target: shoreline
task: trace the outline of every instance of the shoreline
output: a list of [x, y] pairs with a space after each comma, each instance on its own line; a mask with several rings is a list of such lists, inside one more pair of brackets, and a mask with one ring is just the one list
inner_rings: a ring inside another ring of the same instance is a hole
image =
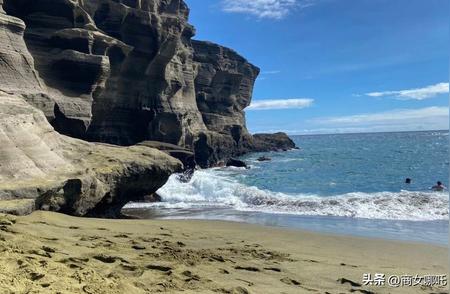
[[0, 287], [11, 293], [21, 293], [26, 289], [32, 292], [51, 293], [151, 293], [159, 292], [176, 293], [346, 293], [445, 293], [446, 288], [412, 287], [397, 288], [361, 286], [364, 273], [384, 273], [388, 275], [435, 275], [448, 273], [448, 251], [445, 247], [407, 242], [380, 240], [357, 237], [339, 236], [282, 228], [222, 221], [146, 220], [111, 220], [78, 218], [50, 212], [35, 212], [29, 216], [19, 217], [0, 215], [1, 228], [0, 235]]
[[[440, 247], [448, 249], [449, 241], [447, 237], [445, 241], [433, 240], [424, 240], [395, 237], [381, 237], [379, 233], [370, 234], [365, 235], [352, 232], [348, 229], [343, 232], [337, 232], [330, 229], [321, 229], [319, 224], [316, 228], [305, 228], [305, 225], [301, 226], [293, 226], [278, 224], [271, 224], [255, 221], [247, 221], [236, 219], [204, 218], [189, 217], [172, 217], [167, 215], [148, 217], [142, 216], [142, 213], [149, 209], [142, 209], [129, 208], [124, 211], [129, 212], [133, 211], [138, 212], [142, 212], [135, 214], [131, 213], [129, 214], [125, 213], [124, 216], [137, 220], [160, 221], [187, 221], [235, 223], [243, 225], [252, 225], [295, 232], [302, 232], [323, 235], [327, 235], [346, 238], [359, 238], [373, 240], [428, 245]], [[413, 221], [411, 220], [393, 220], [371, 219], [359, 219], [334, 216], [327, 216], [276, 214], [272, 214], [264, 212], [240, 211], [233, 212], [244, 214], [253, 215], [265, 215], [269, 217], [276, 217], [280, 218], [287, 217], [297, 218], [302, 221], [309, 219], [312, 220], [327, 219], [331, 221], [336, 221], [353, 222], [357, 223], [362, 221], [369, 222], [385, 222], [417, 224], [430, 225], [439, 223], [444, 225], [448, 224], [448, 220]], [[211, 212], [216, 211], [212, 208]]]
[[[448, 246], [448, 219], [397, 219], [361, 217], [350, 217], [338, 215], [327, 215], [323, 214], [313, 215], [260, 210], [255, 209], [243, 210], [238, 209], [233, 206], [215, 206], [221, 203], [211, 204], [206, 201], [204, 203], [195, 201], [183, 203], [184, 198], [174, 198], [180, 202], [181, 206], [170, 197], [166, 201], [151, 203], [132, 203], [124, 207], [123, 212], [128, 215], [142, 219], [155, 220], [211, 220], [240, 222], [248, 224], [267, 225], [282, 228], [289, 228], [314, 232], [347, 236], [354, 236], [366, 238], [377, 238], [387, 240], [394, 240], [444, 246]], [[169, 189], [164, 193], [169, 194], [185, 193], [180, 188], [174, 191]], [[401, 193], [411, 193], [414, 197], [416, 193], [426, 193], [428, 192], [401, 191]]]

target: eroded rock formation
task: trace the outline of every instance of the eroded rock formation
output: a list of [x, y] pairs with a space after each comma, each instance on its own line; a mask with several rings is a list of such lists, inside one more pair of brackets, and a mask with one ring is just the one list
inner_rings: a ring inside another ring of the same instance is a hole
[[[247, 152], [292, 148], [287, 137], [276, 136], [264, 142], [247, 132], [244, 110], [251, 102], [254, 83], [260, 70], [232, 50], [212, 43], [191, 40], [196, 31], [188, 22], [189, 9], [182, 0], [0, 0], [0, 59], [0, 200], [28, 199], [23, 210], [28, 210], [29, 206], [66, 212], [77, 215], [115, 215], [126, 202], [151, 194], [165, 182], [170, 173], [181, 168], [181, 163], [169, 155], [182, 159], [186, 169], [196, 164], [206, 168]], [[106, 143], [132, 147], [122, 148], [85, 141]], [[163, 149], [167, 154], [155, 150], [149, 147]]]
[[160, 141], [178, 145], [195, 151], [198, 162], [202, 167], [212, 166], [220, 161], [252, 150], [252, 137], [246, 129], [244, 109], [250, 104], [255, 80], [260, 70], [232, 50], [215, 44], [190, 40], [196, 31], [188, 22], [189, 9], [182, 0], [76, 0], [5, 0], [5, 9], [8, 13], [21, 19], [26, 23], [24, 40], [35, 61], [34, 68], [42, 80], [41, 85], [45, 90], [28, 93], [26, 97], [29, 102], [42, 109], [57, 131], [78, 138], [121, 145], [132, 145], [145, 140]]
[[38, 73], [34, 68], [34, 62], [23, 41], [24, 23], [20, 20], [0, 12], [0, 103], [0, 210], [8, 212], [27, 213], [35, 209], [43, 209], [63, 212], [75, 215], [110, 216], [117, 216], [123, 206], [130, 201], [140, 199], [154, 192], [166, 182], [170, 174], [181, 169], [181, 162], [157, 150], [142, 146], [126, 147], [90, 143], [62, 135], [56, 132], [49, 123], [43, 112], [32, 106], [29, 101], [45, 110], [47, 104], [55, 103], [50, 99], [52, 94], [41, 80]]

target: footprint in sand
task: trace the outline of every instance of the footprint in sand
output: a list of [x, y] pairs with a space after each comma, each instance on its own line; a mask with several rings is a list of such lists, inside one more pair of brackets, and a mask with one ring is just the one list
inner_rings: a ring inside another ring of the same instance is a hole
[[27, 253], [29, 254], [41, 256], [43, 257], [52, 258], [52, 255], [48, 252], [41, 250], [43, 251], [39, 250], [29, 250]]
[[129, 236], [125, 234], [119, 234], [114, 236], [116, 238], [129, 238]]
[[166, 233], [162, 233], [158, 235], [168, 237], [173, 237], [173, 235]]
[[352, 286], [353, 287], [361, 287], [362, 285], [360, 284], [345, 278], [341, 278], [336, 281], [343, 285], [346, 284], [348, 284]]
[[302, 284], [296, 280], [286, 277], [285, 277], [280, 280], [280, 281], [284, 283], [285, 284], [290, 285], [299, 286]]
[[42, 250], [48, 253], [55, 253], [56, 251], [56, 249], [46, 246], [42, 246]]
[[111, 256], [103, 254], [99, 254], [101, 255], [97, 255], [93, 256], [93, 258], [100, 261], [104, 263], [114, 263], [118, 260], [128, 264], [129, 262], [126, 260], [120, 257], [115, 256]]
[[121, 268], [125, 269], [124, 270], [133, 272], [138, 271], [139, 268], [137, 266], [125, 264], [121, 264], [121, 266], [120, 264]]
[[265, 269], [265, 270], [277, 272], [281, 272], [281, 269], [279, 268], [272, 267], [263, 268]]
[[218, 255], [211, 255], [209, 258], [209, 260], [215, 262], [213, 261], [221, 262], [225, 262], [225, 260], [222, 256]]
[[114, 263], [116, 260], [116, 258], [112, 256], [100, 255], [95, 255], [97, 256], [93, 256], [93, 258], [100, 261], [104, 263]]
[[351, 267], [356, 268], [359, 266], [347, 264], [343, 263], [340, 263], [340, 266]]
[[186, 281], [184, 282], [189, 282], [194, 280], [195, 281], [200, 281], [200, 276], [197, 275], [192, 273], [191, 271], [184, 271], [182, 274], [188, 278], [184, 280]]
[[311, 260], [304, 260], [305, 262], [314, 263], [319, 263], [319, 261], [310, 259]]
[[36, 281], [41, 279], [46, 276], [45, 275], [45, 274], [33, 272], [30, 274], [30, 278], [32, 281]]
[[168, 272], [172, 270], [172, 268], [168, 266], [158, 265], [150, 264], [152, 265], [147, 265], [146, 268], [151, 270], [155, 270], [163, 272]]
[[236, 266], [235, 269], [240, 270], [242, 270], [254, 272], [260, 272], [260, 269], [255, 267], [247, 266]]
[[246, 289], [242, 287], [236, 287], [238, 288], [234, 288], [231, 293], [234, 294], [250, 294], [250, 292]]
[[253, 282], [238, 278], [235, 280], [241, 281], [245, 283], [250, 287], [254, 285], [254, 283]]
[[89, 258], [82, 258], [70, 257], [65, 259], [64, 259], [59, 262], [66, 264], [67, 263], [79, 263], [83, 264], [89, 261]]
[[15, 222], [15, 221], [7, 219], [0, 219], [0, 225], [5, 226], [10, 226], [14, 224]]

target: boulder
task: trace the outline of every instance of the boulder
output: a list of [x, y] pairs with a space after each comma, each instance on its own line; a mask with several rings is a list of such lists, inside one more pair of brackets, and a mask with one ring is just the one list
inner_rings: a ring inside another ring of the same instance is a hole
[[226, 162], [226, 166], [229, 167], [237, 167], [242, 168], [242, 167], [246, 168], [248, 167], [246, 163], [243, 161], [237, 159], [231, 158]]
[[[173, 172], [181, 171], [181, 162], [158, 150], [143, 146], [121, 147], [103, 144], [94, 144], [60, 135], [52, 128], [41, 111], [34, 108], [21, 98], [12, 95], [0, 94], [0, 165], [0, 212], [3, 201], [26, 199], [34, 201], [34, 208], [38, 209], [56, 211], [78, 216], [117, 217], [122, 207], [130, 201], [137, 201], [159, 189]], [[4, 202], [5, 207], [10, 203]]]
[[272, 159], [271, 158], [264, 156], [262, 156], [258, 158], [257, 161], [262, 162], [267, 161], [271, 161]]
[[272, 151], [286, 151], [297, 148], [294, 142], [289, 137], [287, 134], [280, 132], [273, 134], [255, 134], [253, 137], [253, 151], [259, 152]]

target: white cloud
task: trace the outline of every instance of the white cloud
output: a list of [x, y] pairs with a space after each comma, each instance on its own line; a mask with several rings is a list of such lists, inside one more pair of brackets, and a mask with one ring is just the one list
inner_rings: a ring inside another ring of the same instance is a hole
[[346, 116], [322, 118], [318, 118], [308, 121], [314, 128], [310, 130], [303, 130], [303, 133], [338, 133], [361, 132], [399, 131], [435, 130], [445, 129], [449, 128], [449, 107], [428, 107], [417, 109], [398, 109], [390, 111]]
[[410, 89], [406, 90], [392, 91], [376, 92], [366, 93], [365, 95], [372, 97], [383, 97], [387, 96], [394, 97], [400, 100], [422, 100], [434, 97], [441, 94], [449, 93], [449, 83], [438, 83], [438, 84], [427, 86], [422, 88]]
[[282, 19], [290, 13], [294, 8], [303, 9], [315, 5], [315, 0], [222, 0], [223, 7], [223, 11], [231, 13], [238, 13], [249, 14], [255, 16], [259, 18], [278, 19]]
[[300, 109], [309, 107], [313, 105], [314, 101], [313, 99], [305, 98], [298, 99], [287, 99], [271, 100], [267, 100], [253, 101], [247, 110], [264, 110], [285, 109]]

